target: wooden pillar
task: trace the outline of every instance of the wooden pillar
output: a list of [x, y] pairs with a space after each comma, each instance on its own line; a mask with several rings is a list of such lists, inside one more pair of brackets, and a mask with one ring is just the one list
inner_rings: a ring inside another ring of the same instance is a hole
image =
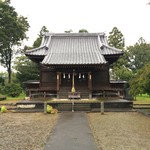
[[60, 74], [61, 73], [57, 72], [57, 98], [59, 98], [59, 93], [58, 95], [59, 90], [60, 80]]
[[59, 84], [60, 86], [62, 81], [61, 77], [61, 73], [59, 73]]
[[30, 89], [29, 90], [29, 97], [31, 98], [32, 97], [32, 93]]
[[92, 97], [92, 76], [90, 71], [88, 74], [88, 82], [89, 94], [89, 99], [93, 98]]
[[41, 64], [40, 67], [40, 81], [39, 88], [43, 87], [42, 86], [42, 82], [43, 83], [42, 81], [43, 75], [43, 69]]

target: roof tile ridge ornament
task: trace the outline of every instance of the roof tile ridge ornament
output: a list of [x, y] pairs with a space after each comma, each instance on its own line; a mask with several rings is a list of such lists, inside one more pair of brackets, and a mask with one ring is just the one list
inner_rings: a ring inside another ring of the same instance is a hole
[[51, 36], [49, 36], [49, 38], [45, 46], [46, 46], [46, 50], [50, 49], [49, 48], [49, 47], [51, 40]]
[[98, 44], [100, 49], [102, 50], [104, 48], [104, 44], [100, 39], [100, 35], [98, 35]]
[[[46, 50], [50, 49], [49, 48], [50, 43], [52, 34], [51, 34], [47, 32], [45, 32], [43, 37], [42, 40], [40, 47], [41, 46], [45, 46]], [[47, 37], [48, 39], [46, 43], [44, 43]]]
[[123, 50], [115, 48], [116, 47], [112, 47], [103, 43], [103, 46], [111, 49], [118, 52], [123, 53], [124, 53]]

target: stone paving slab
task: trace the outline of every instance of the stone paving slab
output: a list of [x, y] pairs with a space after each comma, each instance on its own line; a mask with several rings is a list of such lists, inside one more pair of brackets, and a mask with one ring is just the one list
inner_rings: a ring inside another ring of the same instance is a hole
[[55, 127], [49, 138], [44, 150], [97, 150], [97, 147], [95, 143], [94, 138], [90, 129], [86, 115], [86, 113], [82, 112], [65, 112], [61, 114]]

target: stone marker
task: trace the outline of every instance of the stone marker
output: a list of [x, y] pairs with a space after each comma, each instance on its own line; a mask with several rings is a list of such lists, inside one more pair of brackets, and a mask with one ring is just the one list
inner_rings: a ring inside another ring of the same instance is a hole
[[101, 102], [101, 115], [105, 114], [104, 113], [104, 102]]

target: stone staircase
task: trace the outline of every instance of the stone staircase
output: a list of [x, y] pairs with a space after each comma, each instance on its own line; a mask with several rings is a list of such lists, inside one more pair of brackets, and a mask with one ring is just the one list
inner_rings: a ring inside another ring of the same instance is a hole
[[61, 87], [58, 93], [59, 94], [59, 98], [62, 99], [67, 99], [68, 97], [68, 92], [72, 91], [71, 90], [71, 87], [67, 87], [69, 86], [65, 87]]

